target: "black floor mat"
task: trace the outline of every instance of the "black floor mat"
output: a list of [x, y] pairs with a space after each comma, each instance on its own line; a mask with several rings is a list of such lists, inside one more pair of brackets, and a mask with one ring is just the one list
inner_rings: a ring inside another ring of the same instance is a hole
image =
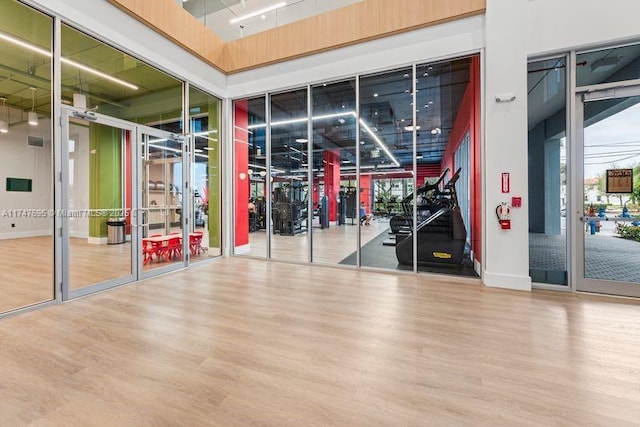
[[[362, 266], [396, 270], [412, 271], [412, 266], [398, 264], [395, 252], [395, 246], [384, 246], [383, 243], [389, 237], [388, 230], [385, 230], [361, 248], [361, 254]], [[418, 271], [462, 276], [469, 277], [478, 277], [473, 267], [473, 263], [469, 257], [468, 247], [466, 248], [464, 260], [462, 266], [441, 265], [435, 264], [418, 266]], [[357, 255], [355, 251], [338, 264], [351, 265], [356, 265]]]

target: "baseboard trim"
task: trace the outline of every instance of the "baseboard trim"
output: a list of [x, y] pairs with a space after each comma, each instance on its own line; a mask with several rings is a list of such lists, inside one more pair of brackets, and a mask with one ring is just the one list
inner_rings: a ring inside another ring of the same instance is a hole
[[483, 279], [484, 286], [490, 287], [507, 289], [525, 291], [531, 291], [531, 278], [528, 276], [523, 276], [493, 273], [484, 270]]
[[52, 230], [33, 230], [31, 231], [22, 231], [16, 232], [0, 233], [0, 240], [10, 239], [25, 238], [35, 237], [52, 236]]
[[234, 255], [241, 255], [246, 254], [250, 252], [250, 244], [245, 244], [247, 245], [236, 246], [234, 249]]

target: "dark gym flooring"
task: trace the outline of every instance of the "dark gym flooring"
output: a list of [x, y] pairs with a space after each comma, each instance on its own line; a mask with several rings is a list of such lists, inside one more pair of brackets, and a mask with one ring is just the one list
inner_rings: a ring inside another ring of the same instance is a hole
[[[389, 238], [388, 229], [387, 229], [361, 248], [361, 254], [362, 266], [394, 270], [399, 270], [412, 271], [412, 266], [399, 264], [395, 252], [395, 246], [384, 246], [383, 241]], [[480, 277], [474, 272], [473, 263], [469, 257], [468, 248], [467, 248], [462, 266], [441, 265], [435, 264], [418, 266], [418, 271], [424, 272], [453, 275], [471, 277]], [[340, 262], [340, 264], [352, 265], [356, 265], [357, 253], [354, 252]]]

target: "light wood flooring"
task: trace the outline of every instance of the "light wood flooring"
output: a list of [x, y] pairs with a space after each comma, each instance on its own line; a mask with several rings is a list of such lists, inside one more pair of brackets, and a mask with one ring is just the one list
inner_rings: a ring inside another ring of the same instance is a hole
[[[0, 240], [0, 252], [3, 256], [3, 264], [0, 270], [0, 313], [52, 300], [54, 296], [53, 238], [49, 236]], [[70, 238], [70, 282], [72, 290], [80, 289], [101, 282], [122, 277], [131, 273], [131, 244], [106, 245], [88, 244], [86, 239]], [[192, 258], [192, 262], [218, 255], [220, 251], [216, 248], [210, 248], [207, 252]], [[142, 267], [145, 272], [167, 266], [168, 262], [151, 262]], [[209, 241], [205, 233], [203, 246]]]
[[[388, 220], [381, 219], [372, 221], [369, 226], [362, 226], [356, 221], [354, 226], [350, 223], [339, 226], [333, 224], [324, 230], [314, 226], [312, 233], [313, 247], [313, 262], [328, 264], [337, 264], [357, 250], [357, 235], [360, 229], [361, 235], [361, 245], [363, 246], [389, 228]], [[272, 258], [285, 261], [308, 262], [308, 251], [309, 233], [305, 232], [291, 236], [274, 234], [272, 238]], [[266, 257], [266, 244], [267, 234], [265, 230], [261, 230], [249, 234], [249, 245], [250, 249], [245, 255], [260, 257]]]
[[640, 421], [640, 303], [636, 300], [537, 291], [530, 293], [490, 289], [454, 278], [403, 276], [311, 266], [301, 266], [235, 257], [217, 261], [60, 305], [0, 320], [0, 426], [12, 426], [493, 426], [637, 426]]

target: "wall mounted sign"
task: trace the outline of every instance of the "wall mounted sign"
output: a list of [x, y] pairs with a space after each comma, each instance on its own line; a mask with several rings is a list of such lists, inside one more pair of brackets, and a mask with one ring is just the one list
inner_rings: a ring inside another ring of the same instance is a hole
[[502, 173], [501, 178], [501, 189], [502, 193], [509, 193], [510, 191], [510, 177], [509, 173], [504, 172], [506, 173]]
[[633, 193], [633, 169], [610, 169], [606, 171], [606, 193]]

